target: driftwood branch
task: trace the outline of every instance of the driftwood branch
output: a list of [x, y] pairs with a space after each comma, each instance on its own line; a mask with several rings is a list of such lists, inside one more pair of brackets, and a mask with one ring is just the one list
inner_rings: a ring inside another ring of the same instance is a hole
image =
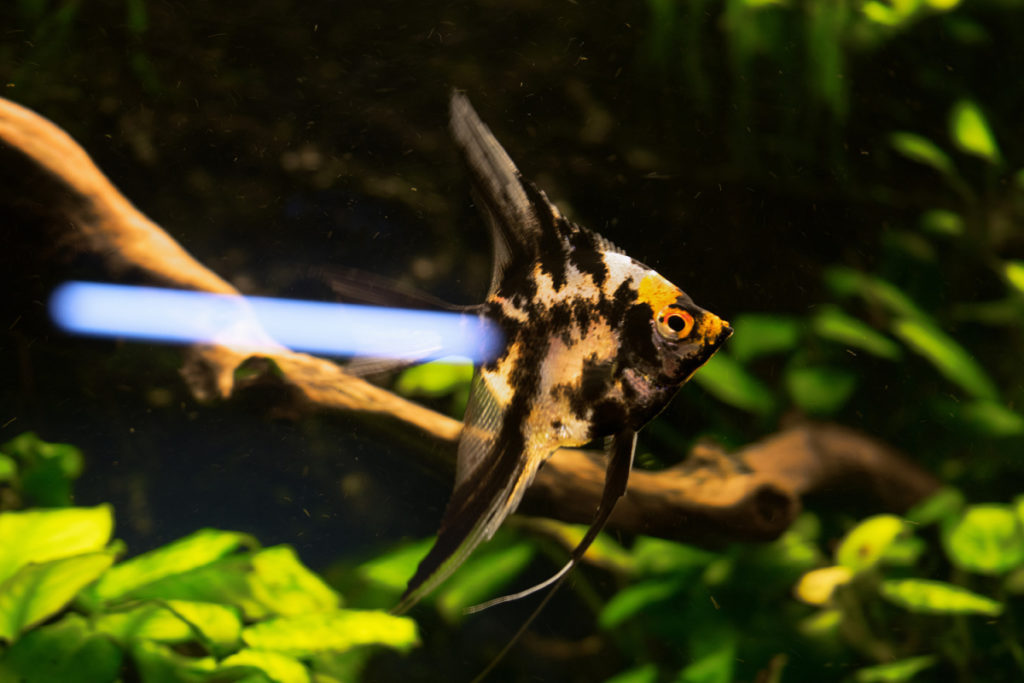
[[[835, 488], [872, 493], [882, 508], [903, 510], [938, 488], [935, 479], [874, 440], [837, 426], [809, 425], [788, 430], [730, 455], [711, 447], [698, 447], [684, 463], [661, 472], [636, 471], [611, 520], [611, 527], [687, 541], [709, 542], [733, 539], [766, 540], [781, 534], [800, 510], [802, 496]], [[132, 271], [156, 284], [226, 294], [239, 294], [236, 288], [196, 260], [156, 224], [137, 210], [97, 168], [83, 149], [58, 127], [27, 109], [0, 98], [0, 141], [7, 147], [3, 160], [24, 164], [27, 172], [47, 177], [50, 196], [37, 199], [49, 209], [51, 226], [65, 242], [99, 256], [112, 273]], [[308, 408], [387, 415], [444, 441], [456, 441], [462, 424], [347, 373], [330, 361], [281, 348], [255, 354], [256, 359], [270, 360], [280, 372], [274, 374], [289, 391], [285, 393]], [[542, 469], [523, 506], [523, 511], [576, 522], [591, 520], [604, 482], [604, 463], [599, 455], [569, 449], [558, 452]], [[228, 399], [237, 391], [236, 369], [255, 358], [253, 353], [227, 346], [207, 345], [189, 348], [182, 374], [194, 396], [199, 400]]]

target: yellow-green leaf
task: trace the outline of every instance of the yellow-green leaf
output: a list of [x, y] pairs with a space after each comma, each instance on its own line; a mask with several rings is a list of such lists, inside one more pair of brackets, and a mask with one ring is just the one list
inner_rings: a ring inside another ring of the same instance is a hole
[[450, 622], [455, 622], [462, 618], [465, 609], [498, 596], [497, 592], [508, 584], [526, 568], [534, 554], [534, 546], [526, 542], [519, 542], [508, 546], [484, 549], [471, 556], [452, 576], [443, 586], [437, 597], [437, 606], [442, 615]]
[[906, 529], [906, 523], [901, 519], [893, 515], [882, 514], [867, 518], [850, 530], [840, 543], [836, 551], [836, 563], [847, 568], [856, 573], [869, 569], [877, 564], [883, 557], [887, 549]]
[[931, 363], [945, 377], [976, 398], [992, 400], [998, 399], [998, 391], [994, 383], [970, 353], [934, 324], [921, 319], [900, 319], [893, 324], [893, 332], [913, 350]]
[[960, 416], [968, 422], [973, 429], [988, 436], [995, 437], [1009, 437], [1024, 434], [1024, 416], [1014, 411], [997, 401], [979, 399], [963, 404], [960, 408]]
[[13, 575], [21, 568], [31, 563], [38, 563], [101, 550], [109, 543], [113, 528], [113, 514], [110, 505], [101, 505], [93, 508], [67, 508], [0, 513], [0, 583]]
[[402, 395], [436, 397], [449, 395], [462, 388], [468, 387], [472, 379], [473, 373], [473, 365], [469, 362], [434, 361], [410, 368], [402, 372], [395, 383], [395, 390]]
[[1007, 282], [1020, 294], [1024, 294], [1024, 261], [1018, 260], [1007, 260], [1004, 264], [1004, 276]]
[[800, 579], [794, 589], [796, 597], [806, 603], [817, 606], [823, 606], [830, 600], [836, 588], [850, 582], [855, 574], [849, 567], [837, 565], [815, 569], [804, 574]]
[[1024, 530], [1014, 510], [1009, 505], [986, 504], [970, 506], [961, 519], [944, 529], [943, 540], [948, 556], [956, 566], [969, 571], [990, 575], [1008, 572], [1024, 563]]
[[899, 131], [891, 134], [889, 140], [892, 147], [898, 152], [910, 160], [932, 167], [945, 175], [951, 176], [955, 175], [955, 170], [951, 160], [936, 144], [922, 136], [913, 133]]
[[66, 606], [82, 588], [96, 580], [112, 564], [114, 557], [112, 552], [100, 552], [79, 555], [22, 566], [15, 574], [0, 584], [0, 640], [13, 640], [26, 629], [54, 615]]
[[916, 505], [906, 513], [906, 520], [918, 525], [927, 525], [947, 521], [959, 516], [965, 505], [965, 498], [960, 491], [951, 487], [944, 487]]
[[921, 225], [924, 230], [934, 235], [953, 236], [957, 236], [962, 235], [965, 231], [965, 226], [964, 219], [958, 214], [951, 211], [939, 209], [925, 211], [921, 218]]
[[247, 648], [222, 660], [220, 670], [224, 670], [242, 667], [255, 670], [260, 672], [273, 683], [309, 683], [311, 679], [309, 671], [303, 663], [296, 658], [277, 652], [251, 649]]
[[255, 541], [246, 534], [208, 529], [203, 529], [167, 545], [137, 556], [118, 565], [105, 575], [92, 592], [92, 597], [102, 601], [108, 601], [129, 596], [133, 590], [169, 576], [193, 570], [213, 562], [244, 545], [256, 545]]
[[629, 619], [654, 605], [665, 602], [682, 590], [685, 583], [679, 576], [670, 576], [666, 578], [651, 579], [635, 583], [617, 592], [604, 606], [599, 615], [599, 625], [605, 629], [612, 629]]
[[857, 683], [900, 683], [911, 680], [920, 672], [933, 666], [937, 663], [937, 658], [929, 654], [863, 668], [856, 672], [854, 679]]
[[396, 616], [378, 611], [337, 610], [333, 612], [278, 618], [255, 624], [243, 630], [242, 637], [245, 643], [253, 649], [280, 652], [302, 658], [329, 651], [339, 652], [366, 645], [382, 645], [405, 651], [418, 644], [419, 639], [415, 622], [411, 618]]
[[304, 566], [290, 546], [282, 545], [256, 552], [252, 558], [253, 574], [250, 579], [250, 585], [254, 599], [266, 606], [274, 613], [285, 616], [314, 612], [324, 612], [336, 609], [340, 604], [340, 596], [317, 575]]
[[893, 579], [883, 581], [880, 587], [880, 594], [890, 602], [915, 613], [928, 614], [977, 614], [991, 616], [999, 616], [1003, 610], [1003, 606], [1000, 602], [973, 592], [959, 586], [943, 582], [923, 579]]
[[977, 104], [970, 100], [959, 100], [952, 108], [949, 116], [950, 136], [957, 147], [962, 151], [982, 158], [993, 164], [1000, 162], [1000, 151], [986, 119]]
[[128, 610], [116, 611], [99, 615], [93, 621], [94, 630], [105, 633], [123, 646], [127, 646], [138, 638], [167, 643], [179, 643], [198, 640], [203, 644], [209, 643], [223, 648], [235, 646], [239, 641], [242, 625], [235, 609], [218, 604], [176, 600], [169, 600], [159, 603], [147, 603]]

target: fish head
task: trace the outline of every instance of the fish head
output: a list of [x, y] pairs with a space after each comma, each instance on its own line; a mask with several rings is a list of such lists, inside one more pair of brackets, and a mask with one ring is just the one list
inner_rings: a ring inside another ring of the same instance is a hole
[[618, 366], [623, 369], [621, 389], [631, 408], [628, 422], [638, 428], [660, 412], [680, 387], [702, 366], [707, 362], [729, 337], [733, 330], [727, 321], [698, 305], [681, 289], [647, 266], [634, 261], [635, 301], [622, 320]]

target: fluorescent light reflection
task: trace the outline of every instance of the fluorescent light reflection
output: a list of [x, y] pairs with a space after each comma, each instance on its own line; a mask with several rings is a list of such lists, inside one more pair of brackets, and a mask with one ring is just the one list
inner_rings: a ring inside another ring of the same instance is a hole
[[496, 356], [502, 337], [493, 324], [476, 315], [258, 297], [243, 297], [182, 290], [69, 281], [56, 289], [50, 300], [50, 314], [57, 325], [67, 332], [91, 336], [124, 338], [166, 343], [212, 343], [265, 352], [281, 346], [320, 355], [433, 360], [449, 356], [461, 356], [482, 363]]

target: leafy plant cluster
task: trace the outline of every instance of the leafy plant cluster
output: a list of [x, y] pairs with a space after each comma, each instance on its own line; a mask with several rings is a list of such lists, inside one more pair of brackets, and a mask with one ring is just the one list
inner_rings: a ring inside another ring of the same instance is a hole
[[248, 534], [207, 529], [121, 562], [127, 548], [113, 538], [114, 516], [111, 506], [71, 507], [70, 484], [82, 468], [82, 455], [72, 445], [45, 443], [28, 432], [3, 445], [0, 457], [0, 487], [6, 504], [21, 500], [39, 507], [0, 511], [0, 680], [64, 683], [98, 683], [129, 678], [147, 682], [228, 681], [299, 683], [353, 680], [373, 649], [383, 647], [403, 652], [419, 643], [416, 623], [381, 611], [345, 608], [342, 596], [302, 564], [290, 546], [262, 547]]

